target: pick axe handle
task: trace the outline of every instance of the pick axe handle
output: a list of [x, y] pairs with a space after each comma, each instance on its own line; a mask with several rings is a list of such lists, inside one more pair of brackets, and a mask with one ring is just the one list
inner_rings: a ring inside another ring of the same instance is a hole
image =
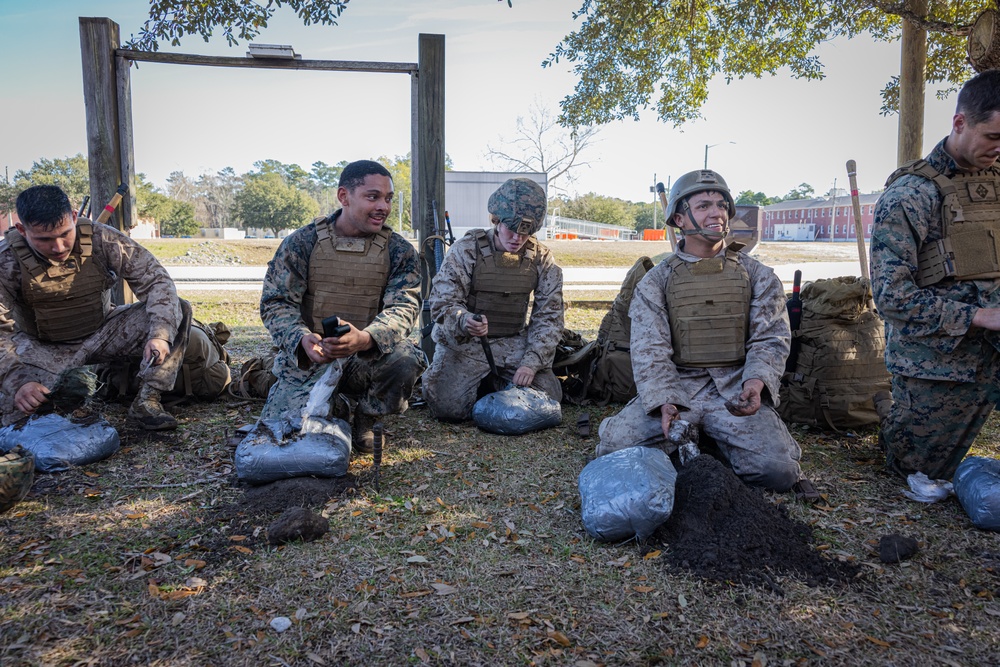
[[104, 223], [108, 220], [119, 204], [124, 196], [128, 191], [128, 185], [123, 183], [118, 188], [108, 204], [104, 208], [95, 222]]
[[[499, 381], [500, 378], [491, 348], [486, 336], [483, 336], [479, 338], [492, 373]], [[482, 322], [482, 314], [474, 314], [473, 319], [479, 322]]]
[[870, 275], [861, 217], [861, 210], [857, 182], [856, 161], [852, 159], [847, 161], [846, 166], [850, 183], [854, 220], [861, 267], [861, 275], [866, 281], [870, 282]]
[[656, 183], [656, 189], [664, 216], [664, 225], [671, 244], [672, 251], [676, 251], [677, 242], [673, 226], [669, 225], [668, 200], [667, 195], [663, 183]]

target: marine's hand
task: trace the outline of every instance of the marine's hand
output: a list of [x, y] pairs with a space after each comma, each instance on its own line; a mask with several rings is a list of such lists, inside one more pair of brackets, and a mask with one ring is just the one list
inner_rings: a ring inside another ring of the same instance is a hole
[[306, 355], [313, 363], [320, 364], [329, 363], [333, 358], [326, 355], [322, 342], [322, 336], [316, 333], [309, 333], [301, 338], [300, 345]]
[[[472, 316], [471, 315], [464, 318], [464, 327], [469, 335], [479, 337], [488, 335], [488, 321], [486, 317], [482, 315]], [[479, 317], [480, 319], [475, 319], [475, 317]]]
[[679, 411], [675, 405], [671, 404], [665, 404], [660, 407], [661, 415], [661, 427], [665, 438], [669, 440], [669, 434], [671, 423], [679, 417]]
[[525, 366], [520, 366], [513, 376], [513, 383], [519, 386], [530, 386], [535, 378], [535, 371], [530, 368]]
[[20, 387], [15, 394], [14, 401], [15, 407], [22, 412], [29, 415], [34, 413], [40, 405], [46, 402], [49, 389], [40, 383], [34, 382], [28, 382]]
[[151, 365], [156, 366], [161, 365], [169, 352], [169, 345], [167, 341], [157, 338], [152, 338], [147, 342], [143, 351], [143, 360], [148, 361], [152, 359]]
[[1000, 308], [979, 308], [976, 312], [972, 321], [972, 326], [1000, 332]]
[[350, 331], [342, 336], [322, 339], [322, 347], [324, 351], [325, 361], [346, 358], [358, 352], [370, 349], [375, 345], [370, 333], [358, 329], [352, 324], [343, 319], [340, 324], [350, 326]]
[[761, 403], [761, 392], [763, 391], [764, 385], [762, 381], [758, 379], [749, 379], [743, 383], [743, 389], [736, 402], [727, 402], [726, 406], [730, 413], [736, 416], [750, 416], [756, 413], [760, 409]]

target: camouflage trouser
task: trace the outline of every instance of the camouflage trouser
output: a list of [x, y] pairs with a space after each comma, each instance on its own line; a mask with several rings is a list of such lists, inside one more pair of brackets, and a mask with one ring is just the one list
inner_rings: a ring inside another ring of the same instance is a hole
[[[356, 402], [356, 412], [374, 417], [405, 412], [416, 381], [426, 367], [426, 358], [420, 349], [408, 341], [402, 341], [390, 352], [378, 358], [367, 355], [353, 355], [344, 362], [344, 371], [334, 395], [341, 394]], [[309, 393], [327, 369], [327, 364], [313, 365], [307, 369], [294, 368], [288, 361], [290, 356], [280, 352], [276, 357], [273, 371], [278, 381], [272, 386], [261, 414], [261, 419], [280, 419], [297, 420], [308, 401]]]
[[[764, 403], [755, 415], [744, 417], [733, 416], [725, 407], [725, 400], [720, 396], [713, 383], [709, 382], [692, 400], [691, 409], [680, 414], [681, 418], [699, 426], [701, 431], [715, 440], [721, 453], [725, 457], [735, 473], [746, 483], [781, 492], [789, 490], [800, 477], [799, 463], [801, 450], [772, 406]], [[629, 402], [619, 413], [602, 421], [599, 429], [600, 441], [596, 452], [598, 456], [631, 446], [665, 447], [666, 442], [659, 415], [649, 416], [637, 396]]]
[[994, 368], [993, 364], [984, 364], [977, 382], [958, 382], [920, 379], [896, 375], [892, 379], [893, 404], [881, 427], [879, 439], [886, 456], [886, 467], [904, 477], [915, 472], [922, 472], [932, 479], [951, 479], [957, 467], [966, 454], [1000, 398], [1000, 388], [990, 380], [986, 372]]
[[[435, 418], [448, 421], [462, 421], [470, 418], [475, 403], [482, 390], [485, 394], [496, 389], [493, 385], [480, 387], [491, 372], [480, 342], [476, 340], [457, 349], [438, 343], [436, 347], [432, 364], [421, 380], [423, 396], [431, 413]], [[518, 337], [491, 340], [490, 344], [501, 381], [510, 382], [524, 353], [525, 342]], [[531, 386], [545, 393], [559, 403], [562, 398], [561, 384], [550, 368], [538, 370]]]
[[[6, 370], [1, 384], [0, 408], [3, 412], [3, 424], [7, 425], [24, 417], [14, 406], [14, 395], [19, 388], [28, 382], [38, 382], [51, 390], [59, 373], [65, 369], [94, 364], [123, 361], [130, 357], [141, 356], [147, 342], [150, 323], [144, 303], [135, 303], [115, 309], [96, 332], [82, 341], [57, 343], [44, 342], [23, 332], [14, 333], [12, 341], [17, 359]], [[160, 391], [168, 391], [173, 388], [185, 351], [187, 336], [179, 333], [163, 363], [149, 368], [140, 377], [145, 384]], [[177, 321], [181, 321], [182, 315], [178, 310]]]

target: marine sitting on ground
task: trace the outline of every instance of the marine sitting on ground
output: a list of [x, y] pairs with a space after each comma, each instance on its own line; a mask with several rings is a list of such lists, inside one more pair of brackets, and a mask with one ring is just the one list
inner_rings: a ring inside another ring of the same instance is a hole
[[[493, 228], [472, 230], [452, 246], [434, 279], [429, 298], [435, 346], [434, 360], [422, 379], [423, 395], [433, 416], [446, 421], [468, 420], [478, 397], [503, 389], [507, 384], [538, 389], [558, 404], [562, 397], [561, 386], [551, 367], [563, 326], [562, 272], [550, 253], [534, 236], [544, 223], [546, 208], [545, 191], [528, 178], [513, 178], [502, 184], [490, 197], [487, 205]], [[479, 338], [484, 340], [495, 361], [496, 378]]]
[[[20, 219], [0, 243], [0, 333], [6, 349], [14, 351], [0, 362], [0, 407], [4, 426], [24, 418], [43, 406], [58, 374], [65, 369], [108, 362], [120, 363], [132, 356], [142, 356], [145, 368], [139, 373], [140, 389], [127, 414], [147, 431], [176, 429], [177, 421], [161, 404], [160, 393], [172, 389], [185, 351], [186, 336], [178, 335], [183, 311], [173, 283], [165, 269], [145, 248], [112, 227], [80, 218], [64, 192], [54, 185], [39, 185], [28, 188], [17, 197], [16, 209]], [[138, 302], [116, 307], [111, 301], [111, 288], [117, 280], [125, 280]]]
[[[415, 382], [427, 364], [423, 352], [408, 339], [419, 314], [419, 275], [416, 252], [409, 242], [386, 226], [394, 194], [391, 174], [378, 162], [363, 160], [350, 163], [342, 171], [336, 196], [342, 208], [301, 228], [284, 239], [267, 267], [259, 311], [277, 349], [273, 369], [277, 381], [271, 388], [260, 418], [298, 420], [313, 388], [332, 362], [342, 365], [331, 398], [331, 415], [352, 424], [353, 450], [369, 454], [373, 448], [372, 426], [382, 415], [404, 413]], [[323, 320], [335, 315], [348, 330], [340, 335], [324, 336]]]
[[800, 449], [773, 407], [790, 345], [790, 331], [783, 288], [774, 271], [741, 251], [738, 245], [725, 246], [730, 219], [735, 216], [735, 203], [725, 180], [712, 170], [691, 171], [677, 179], [670, 191], [667, 219], [683, 235], [676, 252], [651, 269], [636, 287], [630, 307], [631, 327], [631, 359], [638, 394], [616, 415], [601, 422], [598, 456], [632, 446], [673, 447], [668, 438], [672, 421], [681, 418], [698, 426], [704, 434], [715, 440], [723, 456], [743, 482], [777, 491], [795, 490], [811, 498], [817, 496], [811, 484], [800, 476]]

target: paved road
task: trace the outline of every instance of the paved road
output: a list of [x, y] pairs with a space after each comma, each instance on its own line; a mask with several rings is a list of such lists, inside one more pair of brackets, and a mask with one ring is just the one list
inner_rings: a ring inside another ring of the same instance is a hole
[[[168, 266], [167, 270], [180, 289], [193, 291], [206, 290], [259, 290], [266, 271], [266, 266]], [[571, 267], [563, 269], [565, 290], [569, 291], [618, 290], [627, 272], [628, 268], [597, 268]], [[811, 262], [794, 265], [777, 265], [772, 268], [785, 285], [790, 287], [795, 270], [801, 270], [805, 281], [845, 276], [860, 276], [860, 266], [858, 261], [842, 262]]]

